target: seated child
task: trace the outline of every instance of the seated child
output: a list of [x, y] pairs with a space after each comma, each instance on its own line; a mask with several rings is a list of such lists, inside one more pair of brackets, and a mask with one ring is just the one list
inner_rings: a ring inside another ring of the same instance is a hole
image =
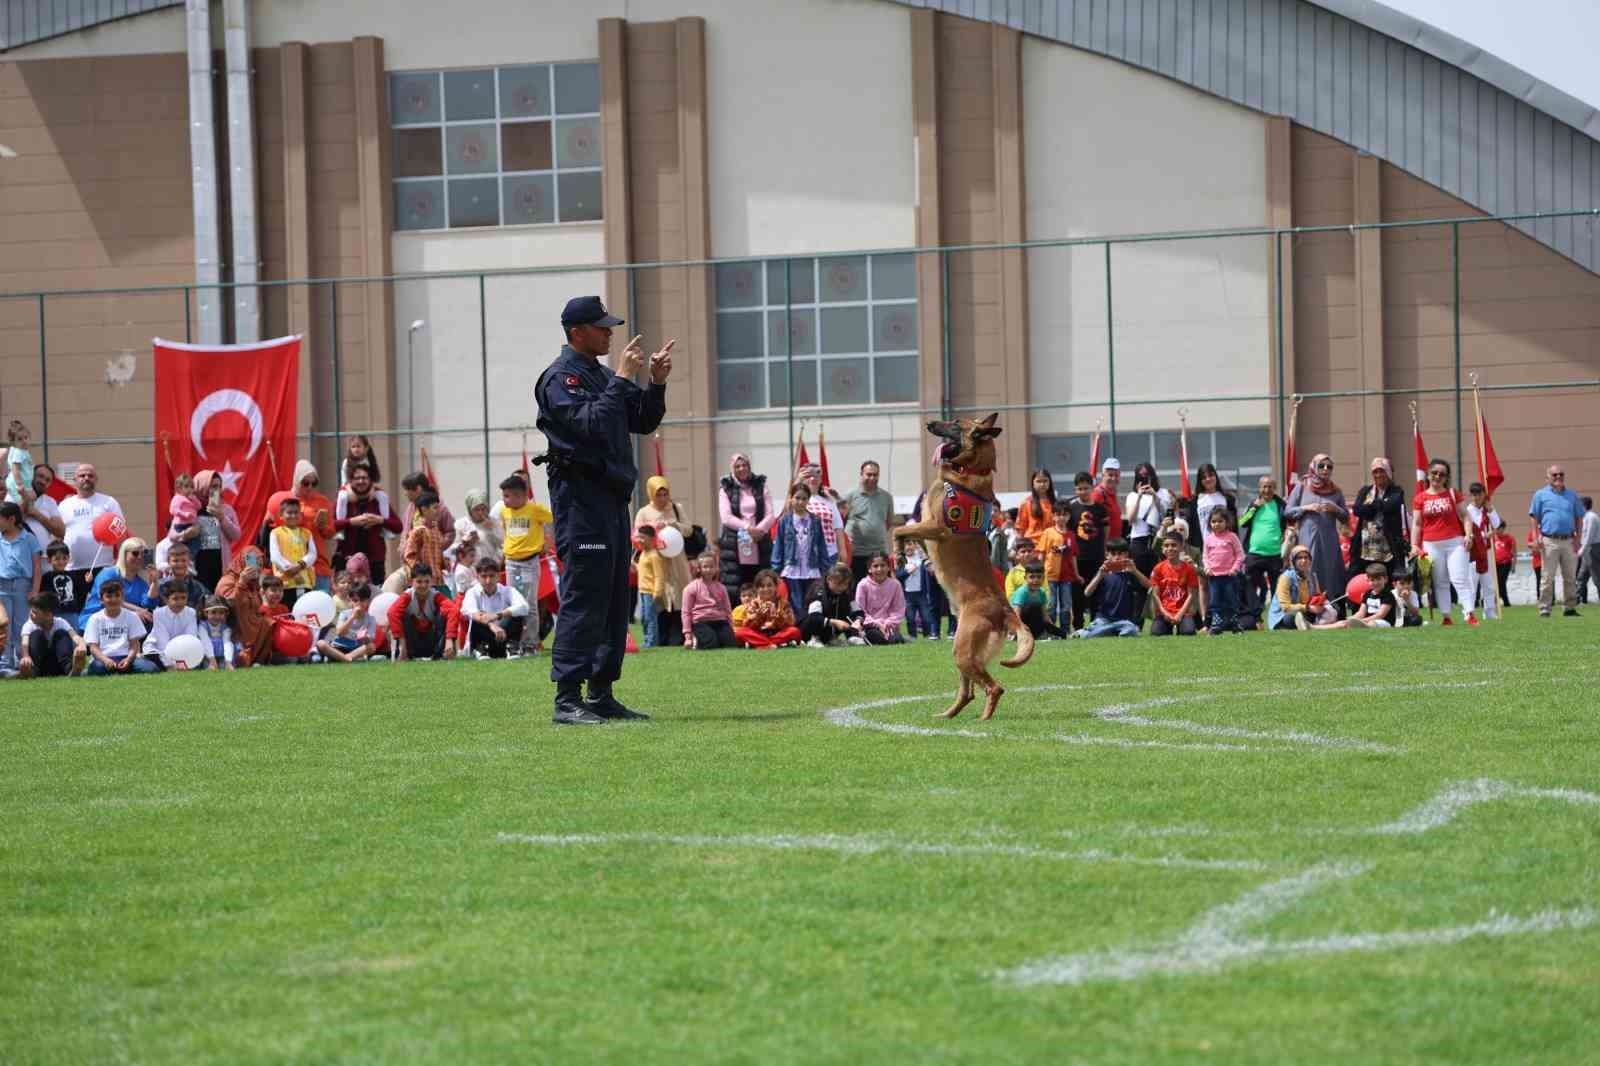
[[1151, 636], [1196, 634], [1195, 616], [1200, 582], [1197, 571], [1183, 552], [1183, 538], [1177, 532], [1169, 532], [1162, 540], [1162, 561], [1155, 566], [1149, 579], [1154, 595], [1155, 613], [1151, 628]]
[[735, 635], [745, 647], [768, 648], [798, 644], [801, 630], [795, 625], [793, 610], [786, 598], [781, 598], [778, 593], [778, 575], [770, 569], [763, 569], [756, 574], [753, 584], [753, 598], [747, 603], [742, 603], [743, 625], [735, 623]]
[[1395, 575], [1393, 597], [1395, 604], [1395, 612], [1393, 616], [1394, 628], [1419, 627], [1426, 624], [1422, 618], [1420, 601], [1414, 587], [1414, 576], [1408, 571], [1403, 571]]
[[388, 611], [389, 632], [397, 660], [430, 660], [436, 658], [452, 659], [455, 654], [453, 635], [456, 625], [457, 613], [453, 602], [433, 587], [434, 572], [428, 563], [418, 563], [411, 567], [411, 587], [402, 593]]
[[259, 587], [261, 602], [261, 613], [269, 618], [276, 618], [291, 615], [289, 604], [284, 602], [285, 589], [282, 579], [274, 574], [262, 574], [259, 580]]
[[69, 624], [56, 614], [57, 600], [55, 594], [47, 591], [29, 598], [29, 617], [20, 629], [21, 655], [18, 665], [19, 678], [76, 676], [84, 670], [87, 654]]
[[160, 667], [139, 654], [147, 630], [140, 618], [124, 606], [124, 584], [115, 576], [105, 581], [100, 589], [101, 609], [90, 616], [84, 626], [84, 638], [91, 661], [86, 669], [90, 676], [157, 673]]
[[228, 602], [220, 596], [212, 595], [204, 601], [203, 617], [199, 623], [198, 634], [206, 648], [206, 670], [224, 669], [230, 671], [235, 670], [238, 657], [238, 648], [234, 642], [231, 628], [228, 624], [229, 610]]
[[353, 607], [352, 589], [354, 584], [352, 577], [348, 570], [340, 570], [333, 575], [331, 585], [331, 594], [335, 609], [335, 617]]
[[806, 614], [801, 618], [800, 627], [802, 636], [811, 647], [821, 647], [834, 641], [860, 635], [862, 614], [856, 609], [850, 586], [854, 576], [848, 564], [835, 563], [823, 578], [811, 582], [807, 595]]
[[639, 545], [635, 562], [638, 582], [638, 612], [643, 632], [643, 647], [660, 647], [659, 616], [657, 599], [661, 591], [665, 564], [658, 550], [656, 529], [649, 525], [640, 525], [636, 531], [636, 540]]
[[185, 583], [169, 579], [160, 586], [162, 605], [153, 610], [149, 636], [145, 646], [145, 655], [157, 671], [168, 668], [183, 671], [190, 669], [184, 661], [172, 659], [166, 652], [168, 643], [175, 637], [182, 635], [199, 636], [196, 610], [188, 605], [188, 590]]
[[1051, 594], [1045, 583], [1045, 563], [1038, 561], [1027, 563], [1025, 570], [1025, 584], [1017, 588], [1010, 596], [1010, 603], [1017, 611], [1019, 617], [1035, 638], [1046, 632], [1054, 639], [1061, 639], [1068, 634], [1050, 620], [1051, 608]]
[[328, 638], [319, 641], [317, 646], [324, 659], [337, 662], [354, 663], [372, 656], [376, 649], [378, 621], [369, 611], [372, 597], [370, 584], [354, 589], [352, 606], [338, 615]]
[[500, 583], [500, 568], [493, 558], [482, 558], [476, 563], [476, 582], [464, 595], [461, 607], [461, 623], [465, 630], [465, 646], [471, 648], [477, 659], [493, 659], [516, 658], [521, 654], [522, 636], [531, 609], [524, 596], [515, 587]]
[[1337, 618], [1337, 610], [1328, 602], [1312, 567], [1312, 553], [1308, 546], [1296, 544], [1290, 552], [1291, 565], [1279, 578], [1275, 596], [1269, 605], [1268, 630], [1340, 628]]
[[1094, 621], [1074, 635], [1083, 638], [1139, 636], [1139, 628], [1135, 620], [1140, 604], [1138, 593], [1140, 586], [1148, 590], [1150, 581], [1132, 565], [1127, 540], [1120, 538], [1107, 540], [1105, 559], [1085, 589], [1094, 604]]
[[712, 650], [737, 646], [737, 640], [731, 622], [732, 613], [726, 588], [720, 578], [720, 562], [715, 551], [707, 551], [697, 561], [697, 576], [687, 584], [681, 596], [682, 623], [684, 634], [684, 647], [688, 650]]
[[850, 637], [848, 643], [882, 645], [903, 643], [900, 628], [905, 616], [905, 603], [903, 589], [893, 575], [888, 557], [882, 554], [871, 556], [868, 568], [868, 576], [857, 585], [854, 601], [855, 608], [862, 614], [860, 635]]
[[753, 581], [742, 583], [738, 589], [740, 604], [732, 609], [731, 620], [735, 630], [746, 624], [746, 618], [750, 607], [755, 601], [755, 586]]
[[1395, 605], [1388, 593], [1388, 570], [1382, 563], [1372, 563], [1367, 568], [1366, 573], [1369, 580], [1369, 590], [1363, 598], [1355, 614], [1348, 619], [1349, 628], [1390, 628]]
[[70, 561], [70, 549], [63, 541], [53, 541], [44, 549], [49, 569], [42, 574], [41, 591], [51, 593], [57, 602], [53, 615], [76, 630], [80, 625], [80, 612], [82, 608], [82, 592], [68, 569]]

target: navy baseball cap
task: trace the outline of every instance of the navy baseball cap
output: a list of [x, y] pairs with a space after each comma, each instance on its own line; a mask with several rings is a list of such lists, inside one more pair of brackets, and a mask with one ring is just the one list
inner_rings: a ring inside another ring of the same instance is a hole
[[567, 303], [561, 315], [561, 324], [565, 327], [589, 324], [606, 327], [614, 327], [624, 324], [624, 320], [608, 313], [598, 295], [571, 298]]

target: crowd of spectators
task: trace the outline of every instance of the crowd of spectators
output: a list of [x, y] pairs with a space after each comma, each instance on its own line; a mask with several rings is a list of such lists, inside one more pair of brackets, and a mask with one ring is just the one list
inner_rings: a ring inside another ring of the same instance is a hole
[[[391, 659], [508, 658], [539, 654], [552, 625], [558, 580], [549, 508], [535, 499], [523, 470], [512, 472], [490, 493], [473, 489], [454, 515], [425, 471], [399, 479], [403, 501], [388, 494], [369, 441], [349, 440], [333, 497], [323, 494], [317, 467], [300, 460], [290, 489], [273, 495], [262, 528], [244, 531], [215, 470], [177, 477], [163, 532], [152, 544], [130, 535], [111, 546], [97, 532], [97, 519], [122, 512], [89, 463], [75, 466], [69, 486], [31, 458], [26, 427], [8, 427], [5, 503], [0, 504], [0, 675], [32, 677]], [[1285, 498], [1269, 475], [1247, 497], [1207, 463], [1194, 472], [1192, 495], [1174, 495], [1149, 463], [1139, 463], [1126, 490], [1117, 459], [1074, 477], [1071, 492], [1059, 492], [1049, 471], [1033, 470], [1020, 506], [997, 514], [988, 538], [997, 583], [1029, 629], [1042, 639], [1423, 625], [1438, 612], [1444, 625], [1498, 617], [1519, 544], [1478, 483], [1457, 492], [1448, 463], [1431, 464], [1426, 488], [1408, 501], [1387, 459], [1377, 457], [1351, 500], [1334, 480], [1332, 460], [1319, 454]], [[642, 646], [697, 650], [891, 644], [953, 637], [958, 620], [922, 545], [891, 536], [910, 516], [897, 513], [874, 461], [861, 464], [858, 484], [843, 495], [825, 484], [819, 466], [801, 466], [779, 496], [741, 453], [718, 486], [718, 533], [710, 538], [675, 501], [668, 478], [652, 477], [634, 521], [634, 571]], [[1530, 502], [1528, 544], [1539, 581], [1539, 611], [1553, 614], [1556, 579], [1563, 585], [1563, 615], [1574, 616], [1591, 580], [1600, 590], [1600, 518], [1555, 465]], [[178, 638], [197, 638], [202, 655], [171, 653]]]

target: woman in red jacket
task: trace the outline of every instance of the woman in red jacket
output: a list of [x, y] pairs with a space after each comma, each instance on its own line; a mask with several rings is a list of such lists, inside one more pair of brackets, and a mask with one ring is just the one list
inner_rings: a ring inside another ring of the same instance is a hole
[[1470, 554], [1474, 532], [1465, 499], [1450, 487], [1450, 468], [1448, 463], [1436, 459], [1428, 466], [1428, 487], [1413, 500], [1412, 558], [1425, 554], [1431, 559], [1435, 602], [1444, 614], [1443, 625], [1451, 625], [1451, 588], [1455, 590], [1463, 608], [1466, 624], [1475, 626], [1479, 623], [1474, 611], [1477, 580]]

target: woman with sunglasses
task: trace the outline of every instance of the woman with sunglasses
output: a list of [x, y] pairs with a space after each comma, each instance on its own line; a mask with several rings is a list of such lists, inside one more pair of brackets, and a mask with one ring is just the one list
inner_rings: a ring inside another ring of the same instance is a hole
[[1431, 561], [1434, 602], [1443, 613], [1443, 625], [1451, 625], [1451, 589], [1455, 589], [1468, 625], [1479, 625], [1474, 611], [1477, 580], [1470, 554], [1474, 537], [1474, 529], [1465, 499], [1450, 486], [1451, 469], [1447, 462], [1436, 459], [1428, 466], [1426, 490], [1416, 495], [1413, 505], [1411, 557], [1415, 559], [1425, 553]]
[[1319, 454], [1313, 458], [1306, 476], [1295, 486], [1286, 502], [1284, 519], [1297, 523], [1298, 542], [1311, 552], [1314, 572], [1322, 589], [1327, 590], [1344, 588], [1344, 565], [1338, 526], [1348, 519], [1348, 507], [1341, 489], [1332, 481], [1333, 461], [1325, 454]]
[[319, 491], [320, 477], [316, 467], [307, 460], [299, 460], [294, 469], [295, 488], [292, 493], [301, 501], [302, 523], [312, 532], [317, 552], [314, 569], [316, 589], [326, 592], [331, 591], [333, 569], [332, 563], [336, 532], [334, 522], [335, 506], [331, 500]]

